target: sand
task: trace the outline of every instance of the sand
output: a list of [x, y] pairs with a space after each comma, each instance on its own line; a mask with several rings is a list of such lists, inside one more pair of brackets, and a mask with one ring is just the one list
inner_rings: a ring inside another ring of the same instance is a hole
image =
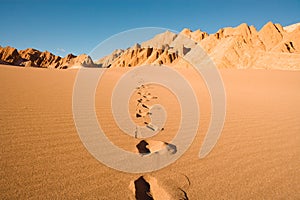
[[[227, 94], [227, 113], [224, 129], [216, 146], [208, 156], [200, 160], [198, 154], [208, 127], [210, 116], [210, 99], [203, 81], [190, 69], [177, 69], [188, 78], [196, 91], [201, 112], [200, 125], [197, 136], [189, 150], [176, 162], [160, 171], [144, 174], [128, 174], [107, 167], [92, 157], [81, 142], [75, 127], [72, 114], [72, 92], [77, 70], [56, 70], [32, 68], [23, 68], [1, 65], [0, 70], [0, 178], [0, 199], [49, 199], [58, 198], [72, 199], [76, 198], [113, 199], [134, 199], [134, 188], [132, 184], [142, 175], [149, 184], [154, 197], [162, 197], [198, 199], [300, 199], [300, 172], [299, 174], [300, 158], [300, 119], [300, 71], [262, 70], [220, 70]], [[137, 152], [136, 145], [139, 140], [123, 134], [116, 126], [111, 114], [109, 96], [116, 80], [127, 70], [117, 68], [109, 70], [98, 87], [96, 95], [96, 109], [99, 120], [108, 137], [116, 144], [126, 149]], [[163, 87], [150, 92], [157, 91], [158, 100], [163, 102], [167, 111], [171, 113], [165, 125], [165, 130], [151, 140], [170, 142], [178, 125], [178, 103], [171, 94], [163, 92]], [[135, 105], [130, 107], [132, 116], [135, 117]], [[134, 93], [132, 102], [138, 100]]]

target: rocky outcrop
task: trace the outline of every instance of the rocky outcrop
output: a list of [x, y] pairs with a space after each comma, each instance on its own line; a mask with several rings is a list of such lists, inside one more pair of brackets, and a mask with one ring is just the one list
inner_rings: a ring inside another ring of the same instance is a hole
[[78, 56], [74, 56], [73, 54], [68, 54], [68, 55], [60, 60], [59, 64], [59, 68], [63, 69], [70, 68], [88, 67], [98, 67], [98, 65], [94, 64], [90, 56], [86, 55], [87, 54], [82, 54]]
[[63, 69], [75, 67], [99, 67], [94, 64], [92, 60], [88, 55], [84, 54], [77, 56], [70, 54], [63, 58], [55, 55], [47, 51], [43, 52], [32, 48], [27, 49], [18, 51], [17, 49], [7, 46], [9, 47], [0, 47], [0, 63], [2, 64], [22, 66], [29, 67], [54, 68]]
[[5, 64], [20, 65], [25, 61], [20, 55], [17, 50], [17, 49], [14, 48], [9, 46], [5, 47], [1, 47], [0, 45], [0, 59], [1, 63]]
[[[192, 67], [182, 58], [197, 45], [200, 45], [205, 52], [218, 68], [235, 68], [239, 69], [250, 68], [300, 69], [300, 24], [292, 25], [287, 27], [283, 27], [279, 24], [275, 24], [269, 22], [258, 31], [254, 26], [249, 26], [244, 23], [236, 27], [229, 27], [223, 28], [213, 34], [209, 34], [200, 30], [192, 31], [189, 29], [184, 29], [178, 34], [173, 33], [168, 31], [157, 35], [153, 38], [119, 53], [119, 54], [114, 53], [110, 57], [108, 56], [103, 67], [131, 67], [146, 64], [165, 64], [180, 67]], [[101, 59], [97, 63], [104, 63]], [[188, 44], [186, 38], [190, 38]]]
[[[151, 39], [140, 44], [136, 44], [126, 50], [118, 49], [114, 51], [110, 54], [100, 59], [95, 64], [89, 56], [84, 54], [77, 56], [70, 54], [63, 58], [54, 55], [49, 52], [43, 52], [33, 49], [29, 49], [18, 51], [14, 48], [10, 47], [0, 48], [0, 63], [5, 64], [36, 67], [57, 68], [92, 67], [101, 67], [105, 68], [114, 67], [132, 67], [147, 64], [153, 64], [160, 65], [165, 64], [174, 67], [192, 67], [183, 57], [186, 55], [198, 45], [205, 51], [199, 57], [206, 59], [208, 58], [214, 61], [215, 65], [219, 68], [234, 68], [239, 69], [252, 68], [285, 69], [300, 70], [300, 23], [284, 27], [279, 24], [268, 22], [259, 31], [253, 26], [249, 26], [244, 23], [236, 27], [227, 27], [219, 30], [213, 34], [209, 34], [200, 30], [192, 31], [189, 29], [184, 29], [178, 34], [167, 31], [157, 35]], [[202, 56], [205, 54], [209, 56]]]
[[169, 31], [166, 31], [166, 32], [159, 34], [158, 34], [153, 38], [149, 40], [142, 43], [141, 46], [143, 48], [148, 48], [163, 49], [168, 46], [169, 46], [170, 42], [171, 44], [177, 36], [178, 35]]
[[107, 68], [111, 66], [111, 65], [115, 60], [116, 59], [125, 51], [121, 49], [116, 49], [118, 50], [114, 50], [111, 54], [104, 57], [97, 61], [96, 64], [98, 64], [99, 67]]
[[[261, 68], [300, 69], [300, 62], [298, 62], [300, 58], [299, 48], [300, 32], [291, 32], [293, 33], [286, 32], [280, 24], [274, 24], [270, 21], [258, 32], [255, 27], [242, 24], [235, 28], [225, 28], [212, 35], [212, 36], [205, 39], [199, 43], [206, 51], [216, 64], [220, 68]], [[278, 64], [278, 60], [284, 61], [279, 68]]]
[[61, 59], [61, 57], [53, 55], [53, 54], [47, 51], [43, 52], [41, 52], [35, 49], [29, 48], [28, 49], [22, 50], [19, 51], [20, 56], [25, 60], [25, 66], [37, 67], [48, 68], [57, 68], [59, 67], [59, 63]]
[[130, 67], [147, 64], [158, 64], [156, 65], [165, 64], [170, 64], [174, 62], [175, 62], [178, 57], [176, 53], [169, 52], [168, 49], [162, 49], [148, 48], [134, 47], [124, 51], [119, 57], [115, 58], [113, 62], [108, 66], [111, 67]]

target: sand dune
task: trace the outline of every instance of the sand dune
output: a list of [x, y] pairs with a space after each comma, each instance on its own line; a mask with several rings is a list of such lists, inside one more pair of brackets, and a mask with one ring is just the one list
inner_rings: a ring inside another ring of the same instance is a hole
[[[92, 157], [85, 148], [77, 134], [72, 115], [72, 92], [77, 70], [46, 70], [35, 68], [22, 68], [10, 66], [0, 66], [0, 149], [0, 199], [7, 199], [110, 199], [134, 199], [136, 195], [134, 182], [142, 176], [149, 185], [149, 191], [153, 197], [163, 199], [171, 198], [208, 199], [300, 199], [299, 155], [300, 151], [300, 95], [299, 91], [300, 81], [300, 71], [262, 70], [221, 70], [227, 95], [227, 112], [225, 124], [221, 137], [212, 152], [206, 158], [199, 160], [198, 155], [210, 121], [210, 98], [203, 81], [192, 69], [176, 69], [187, 77], [196, 92], [200, 108], [200, 126], [193, 144], [179, 160], [162, 170], [146, 174], [127, 174], [107, 167]], [[112, 116], [110, 96], [115, 83], [128, 69], [124, 68], [115, 68], [108, 71], [100, 82], [96, 95], [96, 108], [98, 119], [107, 135], [115, 144], [127, 150], [135, 152], [140, 139], [131, 137], [122, 133], [114, 121]], [[156, 141], [170, 142], [178, 128], [180, 113], [176, 99], [162, 88], [149, 92], [159, 98], [154, 101], [161, 101], [169, 115], [163, 131], [150, 139]], [[136, 101], [139, 97], [137, 93], [131, 98], [130, 113], [133, 119], [136, 113]]]

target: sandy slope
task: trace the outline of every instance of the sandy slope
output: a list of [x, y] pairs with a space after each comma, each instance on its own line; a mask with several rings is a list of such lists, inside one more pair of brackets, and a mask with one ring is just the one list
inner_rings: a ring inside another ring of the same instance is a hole
[[[133, 198], [132, 183], [143, 175], [150, 184], [150, 189], [166, 196], [183, 197], [183, 190], [190, 199], [300, 199], [299, 172], [300, 134], [300, 72], [257, 70], [221, 70], [227, 94], [227, 115], [223, 133], [215, 148], [206, 158], [199, 160], [197, 156], [208, 126], [210, 114], [210, 103], [208, 94], [202, 81], [190, 69], [181, 69], [182, 74], [188, 77], [197, 93], [201, 111], [201, 123], [197, 137], [188, 152], [175, 163], [162, 170], [148, 174], [127, 174], [108, 168], [93, 158], [87, 151], [81, 142], [75, 128], [72, 116], [72, 90], [77, 70], [68, 70], [64, 71], [0, 66], [0, 73], [0, 178], [0, 199], [75, 198], [123, 199]], [[113, 142], [129, 150], [135, 150], [136, 140], [123, 135], [114, 124], [110, 110], [110, 102], [108, 97], [115, 82], [127, 69], [112, 69], [106, 75], [98, 88], [96, 96], [96, 108], [99, 120]], [[169, 141], [178, 122], [177, 101], [165, 101], [173, 96], [158, 94], [168, 111], [172, 112], [161, 135], [154, 139]], [[160, 94], [160, 89], [155, 90]]]

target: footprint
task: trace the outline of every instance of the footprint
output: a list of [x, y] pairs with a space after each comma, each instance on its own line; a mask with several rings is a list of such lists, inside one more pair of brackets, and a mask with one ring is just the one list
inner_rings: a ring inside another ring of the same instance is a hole
[[177, 153], [177, 149], [176, 145], [169, 143], [161, 141], [149, 140], [141, 140], [136, 146], [136, 147], [138, 151], [142, 156], [147, 155], [148, 155], [159, 152], [160, 150], [160, 153], [165, 153], [172, 154], [172, 155]]
[[[137, 178], [136, 180], [132, 180], [129, 185], [129, 187], [133, 193], [134, 198], [131, 199], [141, 200], [139, 199], [145, 200], [143, 199], [150, 200], [187, 200], [189, 199], [187, 193], [180, 185], [185, 184], [186, 180], [184, 180], [181, 178], [174, 180], [174, 178], [170, 178], [156, 174], [157, 176], [156, 177], [148, 175], [144, 175]], [[178, 178], [178, 176], [175, 177]], [[183, 183], [180, 182], [185, 182]]]
[[150, 192], [150, 184], [145, 180], [143, 176], [141, 176], [136, 180], [134, 181], [135, 189], [135, 196], [136, 200], [153, 200], [153, 198]]
[[150, 154], [152, 152], [148, 149], [147, 145], [148, 147], [148, 143], [144, 140], [143, 140], [139, 142], [136, 146], [138, 150], [138, 152], [142, 155]]
[[143, 104], [142, 103], [142, 107], [147, 108], [145, 109], [149, 109], [149, 107], [147, 105]]

